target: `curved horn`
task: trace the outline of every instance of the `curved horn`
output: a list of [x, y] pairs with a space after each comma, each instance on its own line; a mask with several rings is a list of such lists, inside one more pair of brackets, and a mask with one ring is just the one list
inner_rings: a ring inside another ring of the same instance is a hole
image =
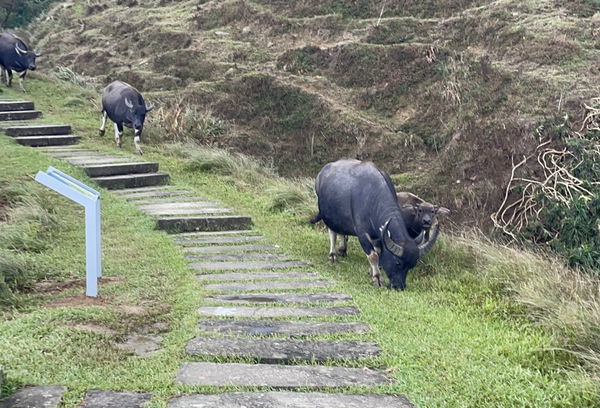
[[385, 247], [394, 255], [398, 257], [402, 256], [404, 250], [402, 246], [396, 243], [392, 240], [391, 235], [388, 229], [388, 226], [391, 220], [388, 220], [381, 228], [381, 232], [384, 244]]
[[42, 56], [43, 54], [40, 52], [35, 52], [35, 56], [38, 57]]
[[419, 256], [421, 256], [430, 251], [434, 244], [439, 234], [440, 228], [439, 222], [438, 222], [436, 218], [435, 224], [431, 227], [433, 228], [433, 233], [426, 242], [418, 246], [419, 252]]
[[125, 98], [125, 104], [129, 109], [133, 108], [133, 104], [131, 100], [129, 98]]
[[18, 41], [15, 45], [15, 50], [19, 56], [20, 56], [27, 53], [27, 50], [22, 49], [19, 44]]
[[422, 242], [425, 235], [425, 230], [422, 230], [420, 234], [414, 239], [415, 241], [415, 243], [420, 244]]

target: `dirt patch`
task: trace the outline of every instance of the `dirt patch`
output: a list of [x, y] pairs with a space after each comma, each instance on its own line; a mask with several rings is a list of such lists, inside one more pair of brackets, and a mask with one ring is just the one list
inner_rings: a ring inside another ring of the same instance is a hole
[[[49, 294], [55, 294], [60, 293], [66, 290], [76, 288], [85, 288], [86, 284], [86, 279], [68, 279], [70, 280], [56, 281], [44, 281], [38, 282], [34, 284], [33, 291], [38, 293]], [[106, 284], [117, 283], [125, 281], [125, 278], [121, 277], [103, 277], [101, 280], [101, 284]]]
[[118, 332], [110, 328], [101, 325], [89, 323], [90, 324], [78, 324], [72, 323], [74, 324], [67, 324], [66, 326], [73, 329], [100, 334], [111, 335], [117, 335]]
[[99, 295], [97, 298], [88, 297], [84, 294], [80, 294], [74, 296], [66, 297], [55, 300], [45, 304], [46, 307], [52, 308], [71, 307], [92, 306], [107, 307], [110, 303], [108, 299]]

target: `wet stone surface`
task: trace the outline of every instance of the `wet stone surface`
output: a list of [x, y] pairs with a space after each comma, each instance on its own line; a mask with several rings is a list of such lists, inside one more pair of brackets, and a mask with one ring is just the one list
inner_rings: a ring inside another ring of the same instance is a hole
[[348, 360], [358, 361], [374, 359], [381, 353], [381, 349], [375, 343], [369, 342], [320, 340], [314, 341], [291, 339], [262, 339], [228, 338], [197, 337], [189, 341], [185, 348], [186, 354], [196, 356], [252, 358], [267, 363], [287, 363], [300, 361], [311, 362], [325, 362], [331, 360], [341, 361]]
[[116, 343], [116, 347], [123, 350], [129, 351], [139, 356], [149, 356], [153, 354], [161, 348], [160, 343], [162, 339], [160, 336], [147, 334], [133, 334], [135, 335], [128, 336], [124, 343]]
[[202, 385], [223, 386], [227, 385], [244, 386], [260, 386], [271, 387], [275, 389], [289, 389], [302, 387], [309, 388], [340, 387], [360, 385], [367, 386], [391, 383], [390, 379], [381, 371], [362, 368], [350, 368], [327, 366], [294, 366], [263, 364], [220, 363], [203, 363], [189, 362], [182, 364], [176, 378], [177, 383], [188, 385]]
[[234, 253], [253, 251], [251, 252], [264, 251], [271, 251], [276, 250], [281, 248], [277, 245], [267, 244], [258, 244], [256, 245], [237, 245], [215, 246], [193, 247], [184, 247], [183, 250], [184, 252], [193, 253], [227, 253], [236, 252]]
[[234, 262], [197, 262], [188, 264], [194, 269], [199, 270], [250, 270], [273, 269], [280, 269], [300, 267], [308, 266], [307, 262], [299, 261], [258, 261], [238, 262], [232, 261]]
[[303, 272], [260, 272], [252, 273], [249, 272], [245, 273], [230, 273], [206, 274], [196, 275], [196, 278], [201, 281], [242, 281], [247, 282], [253, 280], [262, 280], [285, 279], [312, 279], [320, 277], [317, 273]]
[[337, 316], [347, 316], [356, 315], [360, 313], [356, 307], [352, 306], [328, 307], [243, 307], [207, 307], [198, 308], [199, 314], [203, 316], [220, 317], [254, 317], [258, 318], [277, 317], [314, 317]]
[[151, 399], [151, 393], [118, 392], [103, 390], [90, 390], [85, 395], [84, 403], [79, 408], [141, 408], [143, 404]]
[[222, 283], [208, 284], [204, 286], [205, 289], [210, 291], [227, 292], [240, 292], [244, 291], [249, 292], [253, 291], [274, 290], [283, 290], [327, 288], [334, 285], [333, 281], [321, 280], [301, 280], [299, 281], [271, 281], [246, 283], [242, 282], [238, 283]]
[[213, 333], [235, 335], [268, 336], [275, 335], [298, 336], [307, 336], [340, 333], [365, 333], [370, 330], [367, 324], [356, 322], [312, 322], [290, 321], [264, 320], [242, 320], [206, 319], [199, 323], [200, 330], [207, 333]]
[[6, 399], [0, 402], [0, 408], [54, 408], [59, 406], [62, 396], [67, 390], [67, 388], [62, 386], [31, 386], [20, 390]]
[[254, 393], [226, 393], [215, 395], [189, 395], [171, 399], [166, 408], [288, 408], [415, 408], [405, 396], [367, 395], [355, 394], [351, 395], [326, 393], [278, 392]]
[[309, 294], [287, 293], [260, 293], [256, 294], [242, 294], [220, 295], [212, 295], [207, 297], [206, 300], [225, 303], [251, 304], [256, 303], [300, 303], [302, 304], [324, 302], [343, 302], [350, 301], [352, 298], [348, 295], [341, 293], [313, 293]]
[[289, 260], [290, 256], [283, 254], [260, 253], [256, 253], [248, 252], [250, 253], [232, 254], [203, 254], [187, 255], [186, 259], [194, 260], [223, 262], [224, 261], [236, 261], [259, 260]]

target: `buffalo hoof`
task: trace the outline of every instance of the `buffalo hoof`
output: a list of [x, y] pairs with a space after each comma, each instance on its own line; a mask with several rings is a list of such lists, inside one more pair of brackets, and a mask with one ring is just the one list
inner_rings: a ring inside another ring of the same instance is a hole
[[330, 264], [336, 264], [337, 262], [337, 258], [335, 254], [330, 254], [328, 258], [329, 265]]
[[345, 248], [341, 248], [339, 249], [338, 250], [338, 256], [346, 257], [347, 255], [347, 249]]
[[137, 150], [137, 154], [142, 155], [143, 155], [143, 151], [141, 150]]
[[380, 277], [376, 276], [378, 277], [373, 277], [372, 285], [375, 287], [382, 287], [382, 283], [381, 282]]
[[99, 136], [104, 136], [105, 134], [105, 130], [103, 129], [99, 129]]

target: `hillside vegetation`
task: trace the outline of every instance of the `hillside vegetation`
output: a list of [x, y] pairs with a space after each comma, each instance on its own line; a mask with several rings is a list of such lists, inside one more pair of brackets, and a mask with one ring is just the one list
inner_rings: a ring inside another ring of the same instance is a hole
[[[600, 205], [597, 180], [599, 155], [597, 121], [584, 121], [599, 97], [600, 3], [596, 0], [561, 1], [553, 0], [405, 0], [401, 1], [363, 0], [271, 0], [179, 1], [91, 0], [60, 3], [28, 27], [27, 37], [46, 54], [39, 65], [50, 72], [58, 66], [69, 66], [83, 80], [99, 88], [117, 78], [130, 82], [161, 105], [153, 112], [147, 134], [154, 142], [191, 141], [210, 146], [227, 147], [262, 159], [283, 175], [313, 177], [324, 163], [343, 157], [365, 158], [388, 170], [403, 187], [452, 209], [453, 222], [487, 228], [494, 224], [510, 236], [549, 245], [567, 255], [571, 263], [597, 268], [600, 264], [600, 228], [592, 221], [583, 226], [576, 220], [597, 218]], [[536, 159], [549, 150], [568, 153], [550, 156], [545, 169]], [[565, 179], [548, 179], [547, 175], [566, 174]], [[586, 171], [576, 171], [579, 161], [584, 160]], [[514, 173], [512, 168], [528, 158]], [[583, 188], [573, 189], [565, 181]], [[540, 211], [545, 206], [555, 210]]]

